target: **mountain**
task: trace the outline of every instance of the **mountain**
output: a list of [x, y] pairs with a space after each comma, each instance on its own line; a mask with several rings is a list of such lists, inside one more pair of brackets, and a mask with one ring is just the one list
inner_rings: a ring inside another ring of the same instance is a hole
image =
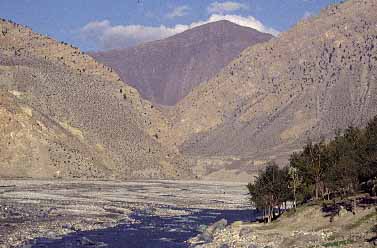
[[141, 99], [137, 90], [121, 82], [120, 77], [109, 68], [98, 63], [78, 49], [47, 37], [34, 33], [28, 28], [9, 21], [0, 20], [0, 170], [0, 177], [20, 177], [47, 178], [56, 177], [71, 178], [75, 177], [90, 178], [183, 178], [191, 175], [186, 162], [176, 150], [168, 148], [160, 142], [161, 132], [169, 126], [158, 109], [149, 102]]
[[198, 169], [204, 173], [227, 172], [242, 168], [242, 170], [257, 170], [259, 165], [271, 159], [286, 162], [290, 153], [300, 148], [308, 139], [317, 140], [330, 137], [334, 134], [336, 129], [346, 128], [350, 125], [363, 127], [377, 112], [377, 16], [371, 10], [377, 9], [377, 2], [373, 0], [350, 0], [342, 4], [329, 6], [318, 15], [302, 21], [290, 30], [267, 42], [250, 47], [212, 79], [196, 88], [170, 111], [172, 127], [169, 141], [177, 146], [186, 155], [197, 159]]
[[267, 41], [273, 37], [269, 34], [262, 33], [253, 29], [237, 25], [228, 21], [221, 21], [203, 25], [165, 39], [144, 44], [131, 48], [121, 49], [94, 53], [90, 53], [96, 60], [112, 68], [120, 75], [121, 79], [138, 89], [143, 97], [155, 103], [165, 105], [173, 105], [183, 98], [197, 85], [208, 80], [217, 74], [225, 66], [240, 54], [241, 51], [250, 46], [258, 43]]
[[137, 178], [186, 178], [194, 175], [200, 178], [211, 179], [237, 180], [241, 178], [247, 180], [269, 160], [276, 160], [282, 164], [286, 162], [291, 152], [301, 148], [308, 139], [316, 140], [332, 137], [337, 129], [351, 126], [364, 126], [377, 112], [377, 17], [371, 10], [377, 9], [377, 2], [373, 0], [350, 0], [341, 4], [329, 6], [316, 16], [303, 20], [290, 30], [267, 42], [254, 45], [244, 50], [238, 57], [211, 79], [195, 88], [175, 106], [166, 108], [156, 106], [141, 98], [137, 90], [126, 84], [110, 68], [98, 63], [91, 57], [68, 45], [34, 33], [30, 29], [4, 20], [0, 24], [0, 177], [30, 177]]

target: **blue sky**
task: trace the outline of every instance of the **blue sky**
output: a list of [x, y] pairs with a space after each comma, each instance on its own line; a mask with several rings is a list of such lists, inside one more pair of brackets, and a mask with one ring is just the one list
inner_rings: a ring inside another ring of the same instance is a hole
[[34, 31], [51, 36], [59, 40], [67, 42], [79, 47], [83, 50], [102, 50], [132, 46], [149, 41], [164, 38], [205, 23], [225, 19], [266, 32], [275, 34], [288, 29], [301, 19], [318, 13], [320, 9], [332, 3], [340, 2], [340, 0], [236, 0], [232, 1], [198, 0], [185, 1], [181, 0], [48, 0], [0, 0], [0, 17], [31, 27]]

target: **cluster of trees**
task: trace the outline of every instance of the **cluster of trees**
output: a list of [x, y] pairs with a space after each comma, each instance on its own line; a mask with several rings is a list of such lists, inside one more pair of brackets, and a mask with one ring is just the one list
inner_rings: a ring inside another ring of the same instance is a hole
[[372, 194], [376, 194], [377, 188], [377, 115], [364, 129], [350, 127], [342, 132], [337, 130], [335, 137], [328, 142], [322, 141], [318, 143], [308, 142], [300, 152], [293, 153], [290, 158], [288, 166], [281, 168], [272, 162], [267, 165], [266, 169], [257, 176], [255, 182], [248, 184], [249, 193], [252, 204], [258, 209], [263, 210], [269, 221], [273, 218], [274, 209], [279, 209], [288, 202], [292, 202], [295, 208], [298, 201], [300, 203], [313, 199], [332, 199], [339, 196], [343, 197], [354, 194], [359, 191], [364, 191]]

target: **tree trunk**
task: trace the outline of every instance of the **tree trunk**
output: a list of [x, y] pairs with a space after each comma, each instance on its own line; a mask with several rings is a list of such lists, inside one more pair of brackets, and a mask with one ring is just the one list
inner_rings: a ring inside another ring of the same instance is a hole
[[280, 217], [281, 213], [281, 205], [279, 203], [278, 210], [278, 214]]
[[294, 185], [294, 191], [293, 189], [294, 198], [293, 205], [295, 212], [296, 210], [296, 206], [297, 208], [296, 201], [297, 203], [296, 196], [296, 188]]
[[356, 197], [353, 201], [353, 212], [352, 210], [353, 214], [356, 214], [356, 208], [357, 206], [356, 201]]
[[318, 200], [319, 198], [319, 188], [320, 184], [319, 179], [316, 179], [315, 186], [315, 199]]

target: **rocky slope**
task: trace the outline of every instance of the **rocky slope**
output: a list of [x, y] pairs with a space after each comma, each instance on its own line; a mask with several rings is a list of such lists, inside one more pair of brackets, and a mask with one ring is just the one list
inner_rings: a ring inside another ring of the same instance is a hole
[[342, 209], [339, 214], [330, 222], [330, 217], [326, 217], [319, 206], [307, 206], [300, 207], [296, 213], [290, 212], [285, 213], [282, 217], [270, 224], [254, 223], [250, 223], [238, 221], [225, 226], [221, 222], [217, 222], [210, 226], [201, 234], [189, 241], [192, 245], [189, 247], [202, 248], [261, 248], [269, 247], [273, 248], [288, 247], [304, 248], [319, 247], [345, 247], [350, 248], [371, 247], [375, 247], [374, 242], [367, 242], [376, 236], [370, 229], [376, 224], [376, 211], [374, 207], [363, 207], [357, 208], [355, 214]]
[[240, 163], [246, 166], [255, 166], [269, 159], [285, 160], [292, 151], [299, 148], [308, 138], [315, 139], [332, 136], [336, 129], [363, 125], [372, 117], [377, 114], [377, 17], [372, 10], [377, 10], [377, 2], [373, 0], [350, 0], [342, 4], [329, 6], [317, 16], [302, 21], [289, 31], [266, 43], [256, 45], [247, 49], [216, 76], [207, 83], [196, 88], [169, 113], [173, 124], [170, 142], [177, 145], [186, 154], [203, 161], [203, 157], [222, 160], [230, 168], [237, 167]]
[[167, 149], [159, 140], [161, 130], [167, 129], [167, 124], [157, 109], [150, 103], [141, 99], [136, 89], [125, 84], [108, 68], [96, 62], [89, 56], [70, 46], [41, 35], [33, 33], [29, 28], [4, 20], [0, 20], [0, 166], [0, 177], [92, 177], [145, 178], [184, 177], [190, 174], [186, 163], [174, 149]]
[[191, 89], [215, 76], [220, 70], [240, 54], [241, 51], [250, 46], [258, 43], [267, 41], [273, 37], [271, 35], [259, 32], [253, 29], [237, 25], [228, 21], [221, 21], [203, 25], [160, 41], [155, 41], [131, 48], [121, 49], [94, 53], [90, 53], [94, 58], [112, 68], [115, 69], [122, 79], [138, 89], [143, 97], [150, 100], [155, 103], [166, 105], [174, 105], [189, 93]]

